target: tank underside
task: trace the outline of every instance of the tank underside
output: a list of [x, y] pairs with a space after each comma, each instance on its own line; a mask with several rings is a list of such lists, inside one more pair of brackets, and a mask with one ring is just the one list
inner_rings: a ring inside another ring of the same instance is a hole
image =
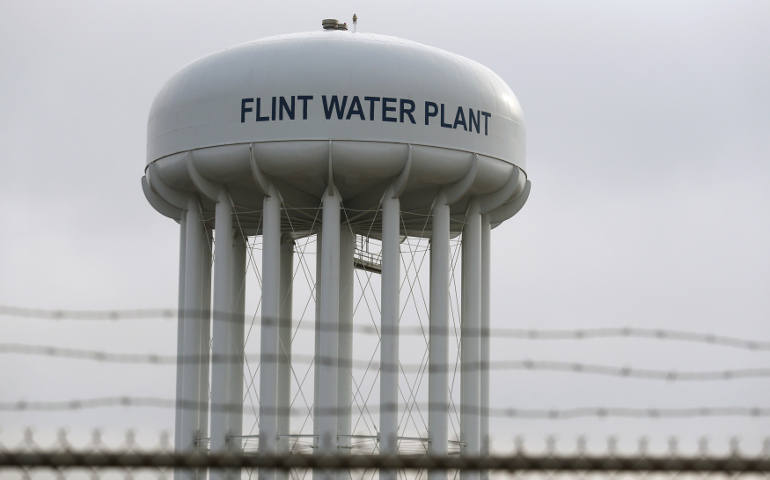
[[[505, 161], [465, 151], [428, 146], [399, 143], [335, 140], [331, 141], [284, 141], [238, 144], [204, 148], [167, 156], [149, 164], [145, 173], [179, 193], [195, 193], [200, 198], [204, 218], [210, 228], [214, 227], [215, 201], [207, 197], [193, 178], [196, 174], [206, 182], [226, 189], [232, 201], [238, 228], [248, 235], [260, 234], [264, 192], [260, 176], [276, 188], [282, 199], [282, 232], [297, 238], [319, 232], [322, 195], [332, 184], [340, 194], [343, 210], [343, 222], [349, 223], [354, 233], [377, 238], [381, 235], [378, 214], [384, 193], [399, 179], [403, 189], [399, 195], [403, 234], [422, 237], [430, 236], [430, 212], [437, 195], [449, 189], [456, 191], [451, 206], [451, 235], [457, 235], [462, 229], [466, 210], [471, 199], [482, 198], [491, 194], [505, 195], [508, 188], [512, 201], [526, 182], [526, 174], [520, 168]], [[491, 219], [494, 226], [506, 218]], [[517, 182], [516, 189], [506, 187]]]

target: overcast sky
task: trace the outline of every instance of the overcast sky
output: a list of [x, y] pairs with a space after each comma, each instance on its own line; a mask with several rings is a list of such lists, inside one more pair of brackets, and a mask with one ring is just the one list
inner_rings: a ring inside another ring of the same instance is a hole
[[[145, 164], [146, 120], [153, 97], [174, 71], [202, 56], [237, 44], [276, 34], [319, 30], [321, 18], [359, 16], [359, 31], [395, 35], [455, 52], [488, 65], [512, 87], [524, 108], [527, 131], [527, 172], [534, 188], [522, 212], [493, 232], [492, 327], [557, 328], [616, 326], [660, 327], [770, 341], [770, 1], [443, 2], [432, 5], [412, 1], [307, 3], [242, 1], [212, 2], [101, 1], [3, 2], [0, 6], [0, 185], [0, 304], [36, 307], [91, 308], [176, 307], [178, 226], [146, 204], [139, 182]], [[621, 406], [635, 407], [770, 406], [770, 379], [683, 383], [577, 375], [494, 371], [491, 405], [528, 407]], [[174, 367], [126, 367], [5, 355], [0, 358], [0, 401], [127, 395], [174, 397]], [[495, 339], [493, 360], [532, 358], [654, 368], [702, 370], [769, 366], [770, 353], [684, 343], [635, 340], [521, 341]], [[535, 439], [552, 432], [567, 441], [582, 433], [599, 438], [612, 433], [631, 440], [639, 435], [726, 438], [736, 434], [752, 445], [770, 430], [770, 419], [718, 419], [686, 420], [495, 421], [492, 433], [504, 443], [518, 434]], [[1, 318], [1, 340], [135, 352], [175, 352], [175, 323], [161, 320], [101, 324]], [[151, 432], [174, 426], [170, 411], [112, 409], [68, 414], [0, 413], [0, 429], [101, 426], [118, 430], [128, 426]]]

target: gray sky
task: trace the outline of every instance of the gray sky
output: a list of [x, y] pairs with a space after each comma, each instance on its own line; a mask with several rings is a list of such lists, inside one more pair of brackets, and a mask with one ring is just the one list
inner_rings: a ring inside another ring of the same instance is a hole
[[[276, 34], [319, 29], [320, 18], [360, 16], [359, 30], [408, 38], [470, 57], [492, 68], [514, 89], [524, 109], [528, 136], [528, 172], [534, 188], [522, 213], [493, 232], [493, 327], [560, 328], [615, 326], [660, 327], [770, 340], [770, 90], [770, 2], [758, 1], [598, 2], [443, 2], [433, 5], [403, 1], [378, 2], [374, 5], [337, 1], [299, 5], [282, 2], [5, 2], [0, 5], [0, 220], [4, 233], [0, 250], [0, 304], [42, 307], [87, 308], [172, 307], [176, 306], [178, 233], [176, 224], [155, 212], [144, 200], [139, 182], [145, 162], [146, 118], [154, 94], [173, 73], [192, 60], [236, 44]], [[550, 407], [595, 406], [770, 406], [770, 380], [682, 383], [559, 374], [496, 371], [493, 375], [492, 406]], [[173, 396], [173, 367], [122, 367], [4, 355], [0, 357], [0, 401], [73, 398], [117, 394]], [[531, 342], [496, 339], [492, 361], [525, 357], [655, 368], [703, 370], [768, 366], [770, 354], [674, 342], [617, 340]], [[161, 320], [106, 324], [5, 319], [0, 319], [1, 340], [123, 351], [175, 352], [175, 323]], [[598, 438], [610, 434], [725, 438], [736, 434], [753, 444], [770, 429], [770, 420], [729, 419], [632, 421], [586, 419], [560, 422], [508, 420], [494, 423], [493, 434], [504, 444], [517, 433], [535, 439], [552, 432], [568, 440], [581, 433]], [[0, 414], [0, 428], [7, 432], [26, 425], [121, 428], [131, 426], [151, 432], [173, 426], [171, 411], [115, 410], [68, 414]]]

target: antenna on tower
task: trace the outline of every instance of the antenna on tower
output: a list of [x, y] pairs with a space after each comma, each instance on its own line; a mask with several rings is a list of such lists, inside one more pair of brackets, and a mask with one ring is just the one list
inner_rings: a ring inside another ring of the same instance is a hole
[[357, 29], [357, 22], [358, 18], [356, 14], [354, 13], [352, 18], [353, 28], [353, 33], [356, 33]]

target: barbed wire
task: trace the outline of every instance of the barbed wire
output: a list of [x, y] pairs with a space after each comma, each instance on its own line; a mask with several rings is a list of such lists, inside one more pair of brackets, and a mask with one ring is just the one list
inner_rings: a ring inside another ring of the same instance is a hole
[[122, 310], [112, 309], [95, 310], [55, 309], [45, 309], [0, 305], [0, 316], [8, 316], [31, 319], [64, 320], [84, 320], [88, 321], [117, 320], [130, 320], [153, 319], [163, 318], [168, 319], [176, 319], [178, 310], [174, 309], [153, 308], [139, 309], [126, 309]]
[[710, 457], [661, 456], [579, 455], [491, 455], [475, 456], [397, 455], [364, 454], [356, 455], [334, 454], [330, 455], [294, 453], [290, 454], [276, 454], [232, 452], [213, 453], [195, 452], [172, 453], [168, 452], [16, 451], [0, 451], [0, 468], [115, 468], [128, 469], [157, 468], [198, 469], [248, 469], [263, 468], [281, 470], [304, 469], [331, 470], [361, 470], [366, 469], [439, 471], [440, 470], [526, 472], [584, 472], [733, 473], [770, 473], [770, 458], [738, 456]]
[[[597, 327], [578, 329], [519, 329], [497, 328], [482, 332], [494, 337], [501, 337], [525, 340], [581, 340], [618, 338], [681, 341], [756, 351], [770, 351], [770, 341], [752, 340], [710, 333], [652, 328], [622, 327]], [[105, 310], [84, 310], [40, 309], [14, 306], [0, 305], [0, 316], [47, 320], [117, 321], [122, 320], [165, 319], [170, 320], [177, 319], [178, 311], [174, 309], [151, 308], [147, 309]], [[355, 324], [350, 328], [357, 333], [372, 335], [380, 335], [380, 330], [371, 325]], [[423, 335], [423, 331], [417, 326], [401, 325], [397, 333], [407, 335]], [[214, 319], [227, 321], [227, 317], [236, 317], [234, 321], [242, 321], [231, 313], [213, 313]], [[209, 312], [182, 312], [193, 318], [212, 314]], [[294, 324], [292, 328], [317, 329], [316, 325], [302, 325]], [[269, 324], [270, 320], [261, 320]], [[466, 333], [473, 335], [472, 330]], [[440, 331], [436, 333], [452, 333]]]
[[[523, 359], [521, 360], [498, 360], [490, 363], [482, 362], [469, 362], [459, 367], [467, 371], [478, 371], [482, 369], [500, 370], [541, 371], [564, 373], [601, 375], [623, 378], [676, 381], [703, 381], [732, 380], [754, 378], [770, 378], [770, 368], [750, 368], [703, 371], [686, 371], [638, 368], [627, 366], [616, 366], [571, 362]], [[282, 355], [224, 355], [220, 354], [200, 355], [175, 355], [128, 353], [119, 353], [94, 350], [11, 343], [2, 343], [0, 347], [0, 354], [12, 354], [74, 359], [110, 363], [133, 364], [166, 365], [206, 363], [241, 363], [244, 359], [272, 363], [279, 363], [285, 360]], [[345, 359], [335, 356], [318, 356], [294, 353], [291, 358], [293, 363], [308, 363], [313, 362], [323, 365], [336, 365], [358, 369], [394, 369], [399, 368], [410, 373], [421, 371], [425, 365], [414, 363], [389, 364], [368, 360]], [[431, 368], [453, 368], [454, 364], [433, 365]]]
[[[460, 406], [457, 410], [474, 414], [485, 414], [491, 417], [504, 418], [539, 419], [572, 419], [586, 417], [607, 418], [612, 417], [623, 418], [671, 419], [710, 417], [744, 417], [751, 418], [770, 417], [770, 407], [748, 406], [720, 406], [645, 408], [621, 407], [611, 407], [607, 406], [540, 409], [510, 407], [498, 408], [482, 408], [471, 406]], [[68, 411], [119, 407], [136, 408], [189, 409], [234, 412], [240, 412], [244, 406], [240, 404], [221, 404], [151, 397], [113, 396], [111, 397], [83, 398], [67, 400], [21, 400], [13, 402], [0, 402], [0, 411], [11, 412], [45, 412]], [[307, 408], [273, 408], [268, 413], [296, 415], [307, 415]], [[343, 407], [323, 408], [314, 409], [317, 415], [336, 415], [349, 411]], [[379, 411], [398, 411], [399, 404], [371, 404], [370, 407]], [[426, 403], [417, 405], [427, 410], [434, 409], [447, 410], [447, 404]]]

